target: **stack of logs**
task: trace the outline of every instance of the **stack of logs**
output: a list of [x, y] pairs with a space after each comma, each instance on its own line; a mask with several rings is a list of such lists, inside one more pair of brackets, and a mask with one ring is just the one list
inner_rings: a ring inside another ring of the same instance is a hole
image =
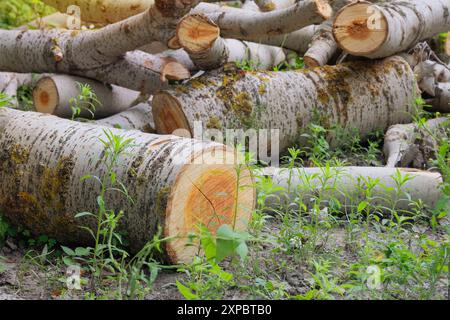
[[[112, 208], [126, 212], [120, 228], [128, 233], [133, 250], [137, 250], [156, 233], [161, 224], [165, 236], [174, 238], [166, 243], [166, 259], [171, 262], [188, 262], [197, 252], [196, 246], [186, 246], [188, 236], [200, 222], [214, 230], [224, 222], [242, 230], [248, 223], [256, 201], [254, 174], [247, 167], [236, 171], [236, 165], [222, 160], [235, 157], [234, 149], [218, 143], [174, 136], [178, 131], [193, 134], [195, 121], [201, 121], [205, 129], [247, 129], [253, 126], [280, 129], [280, 147], [284, 150], [293, 144], [300, 131], [309, 125], [317, 114], [331, 127], [354, 128], [364, 137], [378, 130], [387, 130], [384, 149], [387, 167], [410, 166], [422, 167], [432, 154], [415, 144], [421, 129], [410, 122], [418, 106], [415, 101], [421, 94], [436, 112], [450, 112], [450, 74], [445, 55], [438, 57], [427, 44], [433, 37], [450, 29], [450, 0], [385, 0], [381, 1], [325, 0], [248, 0], [244, 3], [189, 0], [76, 0], [84, 27], [73, 31], [67, 22], [76, 18], [66, 13], [73, 0], [43, 0], [61, 12], [14, 30], [0, 30], [0, 90], [11, 97], [12, 108], [2, 108], [0, 120], [0, 207], [11, 222], [27, 226], [32, 232], [49, 234], [66, 243], [89, 243], [90, 237], [78, 226], [95, 223], [87, 218], [74, 219], [76, 212], [96, 210], [99, 186], [92, 181], [81, 179], [86, 174], [105, 175], [104, 146], [100, 140], [109, 126], [112, 133], [134, 139], [133, 148], [121, 157], [117, 177], [128, 189], [134, 203], [111, 193], [105, 201]], [[439, 198], [440, 174], [412, 169], [401, 169], [414, 177], [402, 190], [432, 207]], [[342, 183], [346, 190], [356, 191], [356, 182], [369, 177], [378, 178], [387, 186], [394, 186], [395, 168], [342, 168], [347, 178]], [[80, 117], [94, 119], [83, 123], [73, 120], [73, 98], [80, 95], [80, 83], [89, 85], [99, 101], [94, 111], [81, 108]], [[18, 87], [33, 86], [34, 113], [19, 111]], [[258, 179], [271, 176], [276, 183], [284, 185], [290, 173], [275, 167], [257, 173]], [[299, 70], [272, 71], [302, 55], [306, 68]], [[437, 130], [449, 124], [446, 118], [438, 118], [429, 123], [429, 130]], [[297, 168], [297, 176], [320, 175], [320, 169]], [[245, 70], [238, 65], [250, 61], [257, 70]], [[398, 203], [399, 209], [408, 209], [406, 204]]]

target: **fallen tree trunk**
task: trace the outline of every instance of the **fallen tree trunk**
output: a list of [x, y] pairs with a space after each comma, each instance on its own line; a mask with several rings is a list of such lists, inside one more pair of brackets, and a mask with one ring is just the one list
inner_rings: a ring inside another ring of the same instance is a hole
[[[261, 181], [270, 177], [274, 186], [281, 186], [283, 190], [267, 197], [265, 205], [268, 209], [277, 210], [288, 205], [291, 209], [298, 210], [300, 205], [305, 205], [310, 209], [316, 204], [321, 208], [329, 206], [330, 202], [336, 204], [338, 200], [341, 205], [340, 212], [356, 212], [358, 205], [363, 201], [369, 201], [369, 209], [384, 213], [394, 210], [406, 213], [414, 212], [415, 206], [411, 199], [416, 202], [420, 200], [429, 208], [433, 208], [443, 195], [440, 189], [442, 178], [439, 173], [402, 168], [354, 167], [319, 168], [307, 168], [283, 169], [270, 167], [262, 170], [257, 180]], [[411, 178], [399, 188], [398, 183], [399, 172], [403, 177], [407, 175]], [[372, 190], [368, 199], [368, 189]], [[379, 182], [372, 188], [375, 181]], [[319, 198], [322, 203], [316, 203]]]
[[356, 62], [299, 71], [277, 72], [245, 72], [241, 70], [215, 73], [208, 76], [195, 79], [184, 85], [178, 86], [171, 90], [158, 93], [153, 98], [153, 112], [157, 133], [172, 133], [177, 129], [186, 129], [192, 134], [195, 121], [201, 121], [204, 128], [224, 129], [229, 128], [247, 128], [279, 129], [280, 145], [282, 149], [290, 145], [313, 120], [315, 114], [320, 114], [324, 126], [329, 128], [334, 125], [339, 125], [344, 128], [355, 128], [364, 136], [377, 130], [386, 129], [391, 124], [410, 122], [414, 98], [413, 93], [418, 91], [412, 70], [404, 60], [397, 56], [380, 61]]
[[[163, 227], [163, 237], [174, 237], [165, 243], [166, 259], [172, 263], [189, 262], [198, 251], [197, 246], [188, 246], [188, 233], [195, 233], [197, 224], [202, 223], [214, 231], [222, 224], [234, 225], [239, 230], [244, 229], [249, 221], [255, 200], [253, 184], [250, 172], [243, 167], [239, 182], [249, 187], [237, 191], [237, 176], [234, 162], [223, 162], [224, 157], [234, 159], [234, 152], [217, 143], [204, 142], [170, 136], [153, 135], [130, 130], [109, 129], [111, 134], [133, 140], [128, 149], [121, 154], [119, 164], [114, 169], [118, 181], [124, 184], [133, 202], [113, 191], [105, 193], [104, 205], [117, 213], [122, 209], [125, 215], [119, 222], [118, 231], [126, 233], [133, 253], [141, 249], [157, 232], [159, 226]], [[65, 244], [91, 244], [94, 240], [91, 235], [79, 226], [87, 226], [94, 230], [97, 226], [94, 217], [74, 218], [78, 212], [98, 212], [97, 197], [100, 193], [101, 187], [95, 179], [81, 179], [88, 174], [102, 178], [106, 173], [107, 163], [105, 145], [99, 139], [107, 140], [105, 127], [80, 123], [38, 113], [24, 112], [3, 108], [0, 112], [0, 179], [2, 183], [0, 190], [0, 208], [10, 223], [26, 227], [35, 234], [46, 234]]]
[[437, 83], [444, 82], [450, 82], [450, 71], [449, 67], [433, 61], [428, 60], [418, 64], [414, 69], [415, 74], [417, 75], [417, 79], [418, 83], [420, 89], [425, 92], [434, 97], [436, 93], [436, 87]]
[[450, 2], [446, 0], [412, 0], [408, 1], [392, 1], [374, 4], [368, 2], [360, 1], [346, 6], [337, 13], [333, 28], [333, 33], [336, 41], [343, 50], [355, 56], [362, 56], [370, 58], [383, 58], [410, 49], [417, 43], [433, 36], [441, 32], [446, 32], [450, 25], [450, 15], [446, 13], [450, 11]]
[[435, 137], [444, 136], [446, 127], [450, 127], [450, 122], [448, 118], [437, 118], [427, 121], [422, 127], [415, 123], [394, 125], [389, 128], [385, 135], [384, 144], [384, 152], [387, 167], [405, 167], [412, 166], [419, 169], [426, 168], [430, 160], [435, 158], [435, 154], [438, 148]]
[[[82, 118], [95, 119], [107, 117], [119, 113], [132, 107], [137, 101], [140, 95], [139, 92], [116, 86], [113, 86], [89, 79], [65, 75], [48, 75], [39, 80], [33, 90], [33, 101], [36, 112], [47, 113], [64, 118], [72, 118], [74, 115], [74, 108], [79, 108], [80, 112], [77, 116]], [[81, 85], [87, 85], [96, 96], [95, 102], [91, 99], [74, 102], [73, 100], [80, 96], [82, 90]]]
[[220, 28], [222, 37], [244, 40], [251, 40], [261, 36], [276, 35], [284, 34], [296, 31], [304, 27], [327, 20], [331, 16], [332, 12], [331, 8], [325, 0], [303, 0], [287, 8], [270, 12], [258, 12], [236, 8], [221, 6], [215, 4], [201, 3], [191, 10], [191, 13], [202, 13], [209, 17]]
[[192, 14], [184, 17], [179, 23], [177, 29], [177, 38], [180, 44], [188, 54], [197, 67], [203, 70], [209, 70], [216, 69], [227, 63], [245, 61], [252, 63], [259, 69], [271, 70], [282, 62], [286, 60], [286, 55], [283, 49], [277, 47], [264, 45], [232, 39], [224, 39], [220, 37], [220, 30], [218, 26], [206, 16], [202, 14]]
[[79, 0], [75, 1], [71, 0], [41, 0], [46, 4], [55, 8], [62, 13], [66, 13], [68, 8], [73, 5], [78, 6], [82, 15], [82, 19], [87, 22], [102, 23], [112, 23], [120, 21], [143, 12], [150, 8], [155, 2], [154, 0], [104, 0], [100, 1], [84, 0]]
[[125, 111], [121, 112], [117, 114], [103, 119], [95, 121], [95, 124], [116, 128], [128, 130], [137, 130], [148, 133], [156, 133], [154, 126], [153, 116], [152, 114], [150, 102], [141, 103]]

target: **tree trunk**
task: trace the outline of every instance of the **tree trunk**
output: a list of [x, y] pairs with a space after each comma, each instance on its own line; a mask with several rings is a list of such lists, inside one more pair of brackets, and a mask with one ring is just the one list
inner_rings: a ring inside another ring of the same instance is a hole
[[433, 61], [428, 60], [418, 64], [414, 69], [414, 71], [417, 77], [418, 84], [420, 89], [425, 92], [434, 97], [436, 93], [436, 87], [437, 83], [446, 82], [450, 82], [450, 71], [449, 67]]
[[[43, 113], [47, 113], [64, 118], [71, 118], [74, 113], [73, 108], [77, 107], [81, 109], [80, 117], [91, 119], [93, 118], [97, 119], [110, 116], [126, 110], [133, 106], [140, 96], [139, 92], [116, 86], [113, 86], [89, 79], [64, 75], [49, 75], [40, 79], [37, 83], [33, 91], [33, 101], [36, 111]], [[75, 105], [72, 100], [81, 94], [81, 85], [88, 85], [97, 97], [98, 103], [92, 100], [84, 101], [80, 101], [79, 105]]]
[[448, 118], [438, 118], [427, 121], [424, 125], [419, 127], [416, 123], [394, 125], [389, 128], [385, 135], [383, 152], [384, 151], [387, 167], [407, 167], [412, 165], [415, 168], [421, 169], [426, 168], [430, 160], [435, 158], [435, 153], [438, 148], [434, 136], [439, 136], [441, 131], [450, 125]]
[[289, 7], [295, 4], [296, 0], [255, 0], [256, 5], [257, 5], [262, 12], [266, 12], [276, 10], [284, 9]]
[[[269, 176], [275, 186], [280, 186], [284, 189], [275, 195], [268, 196], [265, 204], [268, 209], [278, 210], [287, 204], [291, 209], [298, 210], [300, 204], [305, 204], [310, 210], [319, 196], [321, 200], [320, 207], [329, 207], [329, 202], [338, 200], [341, 205], [340, 211], [345, 212], [356, 212], [358, 204], [364, 201], [370, 202], [370, 207], [380, 212], [387, 212], [391, 209], [407, 212], [414, 212], [415, 207], [411, 202], [422, 200], [428, 207], [433, 208], [442, 195], [440, 188], [442, 181], [442, 176], [438, 173], [403, 168], [353, 167], [318, 168], [304, 168], [284, 169], [270, 167], [262, 170], [261, 175], [256, 179], [261, 181]], [[403, 178], [407, 175], [411, 178], [398, 189], [399, 172]], [[367, 199], [367, 191], [378, 178], [379, 181], [371, 191], [371, 198]]]
[[154, 126], [153, 116], [152, 114], [150, 102], [147, 101], [146, 103], [141, 103], [125, 111], [121, 112], [117, 114], [94, 122], [96, 124], [116, 128], [127, 130], [137, 130], [148, 133], [156, 133]]
[[381, 61], [353, 62], [335, 66], [327, 66], [310, 70], [281, 72], [245, 72], [241, 70], [233, 71], [219, 72], [200, 78], [194, 79], [185, 85], [180, 85], [170, 90], [156, 94], [153, 99], [153, 112], [157, 133], [172, 133], [177, 129], [187, 129], [192, 135], [195, 121], [201, 121], [203, 127], [220, 129], [233, 128], [279, 129], [281, 150], [290, 145], [313, 120], [315, 114], [319, 114], [323, 125], [329, 128], [337, 124], [345, 128], [357, 128], [363, 136], [378, 130], [385, 129], [392, 124], [410, 122], [414, 98], [413, 93], [418, 91], [412, 70], [404, 60], [398, 57], [394, 57]]
[[332, 12], [331, 8], [325, 0], [303, 0], [288, 8], [264, 13], [229, 7], [222, 7], [215, 4], [201, 3], [191, 10], [191, 13], [202, 13], [208, 16], [212, 21], [218, 25], [221, 31], [221, 37], [246, 40], [250, 37], [254, 39], [261, 37], [284, 34], [296, 31], [304, 27], [327, 20], [331, 16]]
[[429, 38], [441, 32], [446, 32], [450, 25], [450, 0], [411, 0], [409, 1], [391, 1], [387, 3], [372, 4], [364, 1], [354, 3], [344, 7], [337, 15], [333, 27], [333, 33], [336, 41], [343, 50], [353, 55], [371, 58], [378, 58], [387, 57], [397, 53], [405, 51], [413, 47], [416, 43]]
[[217, 25], [206, 16], [202, 14], [192, 14], [184, 17], [177, 26], [177, 38], [179, 42], [184, 49], [198, 68], [205, 70], [217, 69], [226, 63], [244, 61], [252, 63], [259, 69], [265, 69], [269, 70], [278, 65], [286, 59], [286, 55], [282, 48], [264, 45], [232, 39], [224, 39], [220, 37], [220, 30]]
[[112, 23], [120, 21], [143, 12], [153, 6], [155, 2], [154, 0], [104, 0], [100, 1], [84, 0], [79, 0], [75, 1], [71, 0], [41, 0], [46, 4], [55, 8], [62, 13], [66, 13], [69, 6], [73, 5], [77, 5], [80, 9], [83, 21], [98, 23]]
[[[204, 142], [170, 136], [160, 136], [129, 130], [110, 129], [112, 134], [132, 140], [132, 144], [120, 157], [119, 165], [113, 169], [119, 182], [124, 184], [134, 204], [116, 192], [107, 192], [104, 198], [105, 206], [117, 213], [122, 209], [125, 215], [119, 223], [118, 230], [127, 234], [131, 251], [135, 252], [143, 247], [156, 234], [158, 226], [163, 226], [163, 237], [175, 237], [165, 244], [166, 259], [172, 263], [189, 262], [197, 252], [197, 246], [187, 246], [189, 233], [196, 232], [196, 224], [203, 223], [213, 231], [221, 224], [232, 224], [235, 220], [238, 231], [244, 229], [250, 218], [254, 203], [255, 193], [250, 172], [244, 168], [239, 182], [249, 187], [237, 190], [237, 177], [235, 164], [224, 164], [223, 157], [234, 159], [234, 152], [217, 143]], [[87, 226], [92, 229], [97, 228], [93, 217], [74, 218], [78, 212], [98, 212], [97, 200], [101, 187], [95, 179], [81, 179], [87, 174], [103, 178], [106, 173], [105, 145], [99, 139], [107, 140], [104, 127], [80, 123], [38, 113], [22, 112], [5, 108], [1, 110], [0, 125], [0, 179], [2, 183], [0, 190], [0, 207], [11, 224], [24, 226], [35, 234], [46, 234], [65, 244], [88, 244], [93, 242], [91, 235], [79, 226]], [[235, 212], [235, 198], [239, 199]]]

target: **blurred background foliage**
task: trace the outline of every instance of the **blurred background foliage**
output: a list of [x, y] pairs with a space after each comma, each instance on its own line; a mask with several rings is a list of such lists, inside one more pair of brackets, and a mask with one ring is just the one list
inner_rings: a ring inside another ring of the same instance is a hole
[[0, 28], [5, 29], [12, 29], [20, 26], [28, 22], [55, 12], [55, 10], [38, 0], [0, 0]]

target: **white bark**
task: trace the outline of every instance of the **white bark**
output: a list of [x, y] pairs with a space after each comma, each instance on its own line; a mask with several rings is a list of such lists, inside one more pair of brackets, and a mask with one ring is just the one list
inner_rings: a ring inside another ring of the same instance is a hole
[[325, 0], [303, 0], [287, 8], [270, 12], [257, 12], [235, 8], [206, 3], [201, 3], [194, 8], [190, 13], [202, 13], [206, 15], [220, 27], [222, 37], [244, 40], [251, 40], [249, 37], [255, 38], [260, 37], [278, 35], [293, 32], [302, 28], [313, 24], [322, 22], [330, 17], [332, 12], [331, 8]]
[[382, 58], [410, 49], [417, 43], [433, 36], [441, 32], [446, 32], [450, 26], [450, 2], [446, 0], [411, 0], [407, 1], [390, 1], [386, 3], [379, 3], [373, 4], [362, 1], [344, 7], [337, 15], [333, 27], [334, 37], [341, 48], [352, 55], [373, 58]]
[[255, 0], [255, 4], [259, 7], [260, 10], [264, 12], [283, 9], [287, 8], [295, 4], [296, 0]]
[[[439, 173], [429, 172], [403, 168], [353, 167], [318, 168], [305, 168], [283, 169], [270, 167], [262, 170], [258, 180], [270, 177], [275, 186], [281, 186], [283, 190], [274, 195], [267, 197], [266, 206], [270, 209], [278, 210], [287, 205], [294, 209], [298, 210], [300, 203], [311, 209], [319, 194], [322, 201], [319, 207], [328, 207], [331, 201], [338, 200], [342, 206], [340, 210], [344, 212], [355, 212], [359, 203], [363, 201], [369, 201], [372, 208], [380, 212], [385, 212], [391, 210], [410, 212], [414, 212], [414, 206], [411, 201], [421, 201], [432, 209], [442, 196], [440, 188], [443, 179]], [[400, 173], [403, 177], [407, 175], [411, 178], [399, 188], [396, 182], [396, 177]], [[371, 199], [367, 199], [366, 192], [368, 188], [367, 182], [379, 180], [371, 192]]]
[[449, 67], [433, 61], [428, 60], [418, 64], [414, 69], [415, 74], [417, 75], [417, 79], [418, 83], [420, 89], [425, 92], [432, 96], [435, 96], [436, 87], [437, 83], [442, 82], [450, 82], [450, 71]]
[[[223, 164], [222, 157], [235, 155], [232, 151], [219, 144], [178, 138], [173, 136], [159, 136], [132, 130], [110, 129], [112, 133], [125, 139], [132, 139], [132, 145], [120, 156], [118, 165], [114, 169], [118, 181], [125, 185], [134, 204], [116, 192], [107, 192], [104, 199], [106, 207], [117, 212], [123, 210], [124, 216], [119, 222], [118, 231], [126, 232], [131, 251], [136, 252], [156, 234], [159, 225], [163, 228], [163, 237], [175, 237], [164, 244], [167, 261], [172, 263], [189, 262], [197, 252], [197, 245], [186, 247], [188, 233], [195, 232], [197, 223], [205, 223], [213, 232], [222, 223], [232, 224], [235, 204], [237, 179], [235, 164]], [[24, 112], [3, 108], [0, 112], [0, 180], [0, 207], [5, 217], [14, 225], [24, 226], [35, 234], [46, 234], [65, 244], [86, 244], [94, 242], [90, 234], [79, 227], [83, 225], [95, 229], [97, 220], [91, 217], [73, 218], [79, 212], [98, 212], [97, 200], [101, 187], [95, 179], [80, 179], [88, 174], [102, 178], [106, 173], [105, 145], [99, 139], [106, 139], [105, 132], [106, 127], [76, 122], [38, 113]], [[254, 190], [250, 173], [243, 167], [242, 183], [249, 188], [239, 190], [236, 228], [243, 231], [250, 217], [254, 204]], [[202, 156], [205, 164], [190, 162], [194, 158], [198, 160]]]
[[300, 71], [276, 72], [245, 72], [241, 70], [232, 70], [208, 75], [191, 81], [185, 85], [180, 85], [171, 90], [158, 93], [153, 97], [153, 112], [157, 133], [172, 133], [177, 129], [185, 129], [192, 133], [195, 121], [202, 121], [203, 127], [220, 129], [231, 128], [280, 129], [280, 149], [289, 146], [298, 136], [300, 131], [308, 126], [316, 112], [320, 114], [325, 126], [339, 125], [344, 128], [355, 128], [364, 136], [377, 130], [386, 129], [391, 124], [410, 122], [414, 98], [413, 93], [418, 91], [412, 70], [404, 60], [396, 56], [382, 61], [354, 62], [338, 65]]
[[434, 154], [437, 149], [437, 143], [433, 136], [438, 136], [440, 131], [449, 125], [449, 118], [436, 118], [426, 122], [423, 127], [414, 123], [406, 124], [399, 124], [391, 126], [385, 134], [384, 147], [383, 151], [386, 159], [386, 167], [405, 167], [412, 166], [420, 169], [426, 167], [430, 159], [434, 158]]
[[220, 31], [217, 25], [206, 16], [201, 14], [192, 14], [184, 17], [177, 26], [177, 38], [182, 47], [183, 47], [197, 67], [204, 70], [216, 69], [227, 63], [243, 61], [248, 61], [254, 64], [258, 69], [269, 70], [278, 65], [286, 59], [286, 55], [284, 50], [278, 47], [264, 45], [232, 39], [224, 39], [220, 37]]
[[121, 112], [117, 114], [103, 119], [95, 121], [95, 124], [122, 129], [129, 130], [137, 130], [148, 133], [155, 133], [153, 117], [150, 102], [141, 103], [125, 111]]
[[[139, 92], [116, 86], [113, 86], [96, 81], [84, 78], [65, 75], [48, 75], [39, 80], [33, 90], [33, 100], [36, 111], [55, 115], [64, 118], [71, 118], [73, 115], [73, 108], [77, 107], [81, 109], [81, 113], [77, 116], [84, 118], [91, 119], [93, 116], [95, 119], [107, 117], [126, 110], [133, 106], [140, 96]], [[85, 101], [79, 105], [74, 105], [72, 99], [78, 97], [81, 93], [80, 84], [89, 86], [93, 92], [97, 97], [98, 102], [89, 101]], [[95, 110], [90, 104], [94, 104]]]

